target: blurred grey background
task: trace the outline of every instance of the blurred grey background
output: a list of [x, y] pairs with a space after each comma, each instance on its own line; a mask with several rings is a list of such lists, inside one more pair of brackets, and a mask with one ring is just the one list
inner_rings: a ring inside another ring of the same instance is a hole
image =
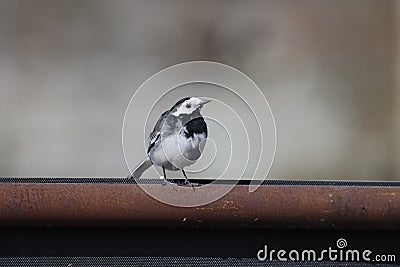
[[39, 1], [1, 0], [0, 8], [0, 176], [127, 176], [127, 170], [121, 149], [121, 126], [126, 107], [136, 88], [154, 73], [170, 65], [192, 60], [212, 60], [230, 65], [246, 73], [261, 87], [269, 102], [274, 113], [278, 134], [278, 144], [276, 158], [269, 177], [279, 179], [338, 179], [387, 180], [400, 179], [400, 0], [385, 0], [313, 1], [309, 0], [277, 1], [220, 1], [162, 0], [157, 1], [99, 0]]

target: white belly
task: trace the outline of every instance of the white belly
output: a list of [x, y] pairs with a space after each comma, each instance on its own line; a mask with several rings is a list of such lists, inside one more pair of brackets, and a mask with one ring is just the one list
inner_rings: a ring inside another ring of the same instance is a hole
[[201, 142], [206, 139], [205, 134], [195, 134], [190, 138], [185, 137], [184, 135], [176, 134], [177, 135], [172, 135], [162, 139], [156, 148], [150, 151], [149, 156], [152, 161], [154, 165], [164, 167], [169, 170], [175, 170], [182, 169], [192, 164], [199, 158], [201, 154], [200, 147]]

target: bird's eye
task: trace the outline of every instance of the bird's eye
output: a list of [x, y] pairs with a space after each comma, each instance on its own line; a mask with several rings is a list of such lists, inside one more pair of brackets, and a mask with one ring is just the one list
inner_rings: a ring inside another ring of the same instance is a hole
[[191, 108], [191, 104], [186, 104], [186, 108], [190, 109]]

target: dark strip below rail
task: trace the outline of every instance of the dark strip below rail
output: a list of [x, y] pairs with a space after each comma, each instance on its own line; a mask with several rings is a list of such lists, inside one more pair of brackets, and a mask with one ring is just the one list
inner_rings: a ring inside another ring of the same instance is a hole
[[[142, 178], [137, 180], [117, 177], [0, 177], [0, 183], [44, 183], [67, 184], [73, 183], [106, 184], [161, 184], [164, 182], [160, 179], [154, 179]], [[357, 180], [303, 180], [278, 179], [266, 179], [261, 182], [262, 185], [279, 185], [302, 186], [357, 186], [368, 187], [372, 186], [389, 187], [400, 187], [400, 181], [373, 181], [367, 180], [363, 181]], [[231, 179], [220, 179], [216, 180], [210, 179], [193, 179], [193, 182], [200, 184], [210, 184], [210, 183], [226, 185], [236, 184], [241, 185], [249, 185], [252, 180], [242, 179], [237, 180]], [[184, 179], [173, 179], [178, 180], [184, 181]]]

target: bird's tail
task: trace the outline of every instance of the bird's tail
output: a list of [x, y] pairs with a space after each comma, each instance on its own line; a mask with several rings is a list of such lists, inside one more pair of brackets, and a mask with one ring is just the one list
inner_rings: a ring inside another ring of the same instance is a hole
[[152, 164], [150, 160], [146, 157], [141, 163], [137, 165], [135, 169], [133, 170], [132, 174], [127, 177], [131, 179], [136, 179], [140, 178], [140, 177], [144, 171], [146, 171], [150, 166], [151, 168]]

